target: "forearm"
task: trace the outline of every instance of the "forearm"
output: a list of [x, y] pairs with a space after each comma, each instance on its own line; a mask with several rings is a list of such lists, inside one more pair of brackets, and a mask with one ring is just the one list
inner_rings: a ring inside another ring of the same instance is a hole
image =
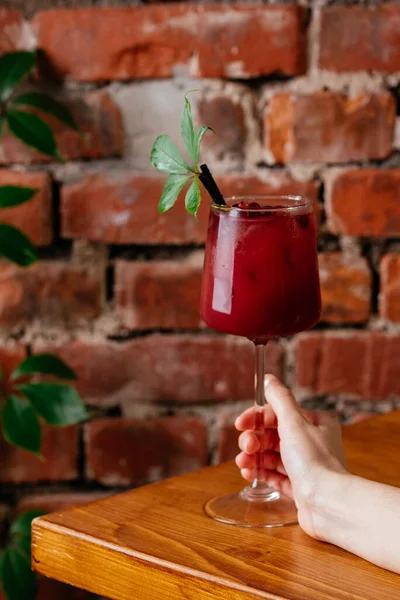
[[317, 499], [314, 517], [315, 528], [318, 536], [322, 539], [345, 549], [377, 565], [395, 572], [400, 573], [400, 489], [366, 480], [350, 474], [335, 474], [328, 477], [327, 482], [321, 492], [321, 497]]

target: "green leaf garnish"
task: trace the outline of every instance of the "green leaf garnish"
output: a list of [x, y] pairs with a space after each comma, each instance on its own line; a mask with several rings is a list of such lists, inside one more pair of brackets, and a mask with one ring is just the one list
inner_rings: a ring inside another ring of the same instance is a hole
[[86, 408], [75, 389], [67, 385], [56, 383], [31, 383], [27, 384], [20, 384], [16, 388], [24, 394], [38, 414], [50, 425], [64, 426], [77, 423], [87, 419], [88, 415]]
[[31, 147], [46, 155], [56, 158], [61, 161], [63, 160], [58, 151], [52, 130], [47, 123], [37, 116], [31, 113], [19, 110], [12, 109], [7, 112], [7, 118], [8, 126], [11, 132], [26, 145]]
[[207, 131], [211, 131], [214, 133], [216, 132], [211, 127], [205, 126], [201, 126], [197, 131], [195, 135], [195, 141], [196, 151], [197, 161], [198, 161], [200, 153], [200, 146], [202, 139], [204, 135]]
[[38, 254], [36, 249], [30, 241], [28, 237], [20, 231], [14, 227], [4, 223], [0, 223], [0, 255], [17, 264], [23, 267], [28, 267], [38, 259]]
[[185, 200], [186, 210], [191, 214], [196, 216], [200, 204], [201, 198], [199, 182], [198, 177], [195, 177], [193, 181], [186, 194]]
[[186, 148], [193, 163], [193, 167], [189, 166], [181, 155], [169, 136], [163, 135], [157, 137], [152, 149], [150, 157], [151, 164], [159, 170], [169, 174], [158, 207], [160, 213], [167, 211], [172, 207], [186, 183], [193, 181], [187, 192], [185, 201], [186, 211], [195, 216], [199, 207], [201, 198], [199, 182], [199, 161], [201, 140], [206, 132], [215, 130], [207, 126], [202, 126], [195, 133], [191, 111], [191, 106], [186, 93], [184, 99], [184, 106], [181, 119], [181, 134]]
[[26, 187], [10, 185], [0, 185], [0, 208], [9, 208], [17, 206], [22, 204], [30, 200], [34, 195], [37, 191], [37, 189]]
[[185, 96], [185, 103], [184, 108], [182, 113], [181, 124], [181, 134], [187, 150], [194, 164], [195, 168], [197, 168], [198, 156], [198, 152], [196, 152], [195, 134], [194, 129], [193, 120], [191, 114], [191, 106], [186, 94]]
[[191, 173], [190, 175], [170, 174], [167, 179], [159, 202], [158, 209], [160, 213], [166, 212], [168, 210], [173, 206], [179, 194], [182, 190], [185, 185], [190, 181], [193, 175]]
[[26, 105], [24, 106], [31, 106], [39, 109], [48, 114], [53, 116], [74, 130], [79, 130], [74, 119], [69, 110], [62, 104], [46, 94], [38, 92], [30, 92], [18, 96], [11, 101], [14, 106]]
[[39, 422], [36, 413], [32, 407], [27, 401], [16, 396], [10, 395], [8, 397], [2, 413], [2, 429], [5, 440], [11, 444], [19, 447], [36, 454], [40, 453], [41, 441], [41, 431]]
[[150, 157], [151, 164], [159, 170], [169, 173], [178, 174], [184, 174], [192, 172], [192, 170], [183, 158], [171, 139], [168, 135], [160, 135], [156, 140], [153, 146]]

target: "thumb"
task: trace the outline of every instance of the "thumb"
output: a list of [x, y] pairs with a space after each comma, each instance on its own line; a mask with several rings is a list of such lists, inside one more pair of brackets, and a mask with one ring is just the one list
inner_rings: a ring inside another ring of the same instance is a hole
[[279, 423], [293, 426], [300, 423], [304, 420], [299, 407], [292, 392], [286, 387], [273, 375], [266, 375], [264, 381], [264, 387], [266, 399], [271, 406], [278, 420], [278, 426]]

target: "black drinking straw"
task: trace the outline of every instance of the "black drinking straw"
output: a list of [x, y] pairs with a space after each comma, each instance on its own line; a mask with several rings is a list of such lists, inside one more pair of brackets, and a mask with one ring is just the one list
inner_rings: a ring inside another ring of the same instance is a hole
[[200, 166], [201, 172], [199, 178], [202, 183], [210, 195], [214, 203], [222, 206], [226, 206], [226, 203], [221, 192], [218, 187], [209, 169], [206, 164]]

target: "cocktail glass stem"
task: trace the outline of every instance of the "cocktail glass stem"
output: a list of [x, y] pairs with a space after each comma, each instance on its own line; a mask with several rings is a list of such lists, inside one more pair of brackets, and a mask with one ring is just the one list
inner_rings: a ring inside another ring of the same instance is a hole
[[255, 347], [255, 430], [261, 446], [255, 456], [255, 472], [254, 479], [251, 486], [254, 489], [264, 488], [266, 485], [264, 463], [264, 407], [266, 403], [264, 388], [265, 366], [265, 357], [266, 345], [262, 344], [256, 344]]
[[243, 490], [243, 494], [248, 500], [259, 501], [264, 501], [279, 498], [279, 493], [269, 486], [266, 480], [264, 462], [265, 442], [264, 409], [266, 405], [266, 401], [264, 388], [266, 344], [255, 343], [255, 431], [259, 440], [259, 449], [255, 454], [255, 465], [254, 478], [250, 486]]

